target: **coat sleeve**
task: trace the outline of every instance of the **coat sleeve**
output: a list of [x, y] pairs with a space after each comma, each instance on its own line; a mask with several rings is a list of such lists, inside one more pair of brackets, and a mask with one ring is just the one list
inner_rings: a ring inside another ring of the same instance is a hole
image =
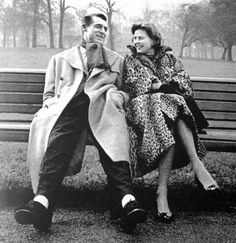
[[55, 57], [52, 57], [49, 62], [46, 72], [45, 79], [45, 83], [43, 97], [43, 105], [47, 99], [54, 97], [55, 93]]
[[124, 74], [123, 71], [124, 73], [124, 59], [122, 58], [121, 58], [116, 61], [119, 61], [119, 74], [116, 81], [116, 85], [118, 89], [119, 90], [121, 95], [123, 96], [124, 106], [126, 108], [127, 103], [129, 99], [129, 97], [126, 93], [126, 92], [123, 91], [122, 86], [122, 82]]
[[166, 79], [164, 80], [166, 81], [161, 87], [159, 91], [164, 92], [166, 92], [165, 93], [169, 91], [171, 94], [174, 90], [175, 92], [173, 93], [178, 93], [185, 97], [193, 96], [193, 91], [192, 84], [190, 78], [190, 77], [185, 71], [182, 62], [178, 59], [172, 54], [170, 53], [166, 53], [162, 58], [160, 63], [163, 68], [165, 72]]
[[121, 89], [129, 96], [130, 96], [132, 92], [131, 93], [132, 88], [130, 84], [134, 83], [131, 81], [136, 78], [134, 74], [133, 68], [130, 67], [130, 59], [133, 59], [129, 56], [127, 54], [124, 60], [123, 68], [123, 72], [121, 84]]

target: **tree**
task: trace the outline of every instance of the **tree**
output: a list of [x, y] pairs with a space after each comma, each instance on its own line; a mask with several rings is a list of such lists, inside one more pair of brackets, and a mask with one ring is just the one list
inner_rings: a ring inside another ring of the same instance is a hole
[[2, 45], [4, 48], [6, 45], [6, 39], [7, 33], [6, 33], [7, 31], [5, 17], [6, 19], [6, 14], [7, 10], [6, 12], [7, 7], [4, 1], [2, 0], [0, 2], [0, 25], [2, 29], [3, 38]]
[[47, 9], [48, 15], [48, 20], [44, 19], [43, 19], [47, 24], [49, 28], [49, 32], [50, 44], [50, 48], [55, 48], [54, 41], [54, 32], [53, 25], [52, 10], [53, 9], [52, 4], [52, 0], [46, 0]]
[[66, 6], [65, 4], [65, 0], [60, 0], [59, 4], [60, 14], [60, 18], [59, 23], [60, 21], [59, 28], [59, 48], [63, 48], [63, 32], [64, 18], [65, 12], [69, 7], [70, 9], [70, 6]]
[[112, 20], [113, 14], [113, 13], [120, 14], [121, 14], [119, 10], [118, 9], [114, 9], [114, 4], [115, 6], [116, 2], [111, 0], [104, 0], [105, 2], [105, 7], [103, 4], [95, 3], [91, 3], [90, 6], [93, 7], [97, 8], [99, 10], [104, 13], [107, 17], [108, 26], [109, 30], [109, 45], [111, 50], [115, 50], [114, 39], [115, 38], [114, 33], [114, 28]]
[[16, 13], [17, 9], [16, 8], [16, 4], [17, 4], [16, 0], [13, 0], [13, 16], [12, 14], [13, 19], [12, 24], [13, 24], [12, 26], [13, 42], [13, 47], [16, 47], [16, 20], [17, 22]]
[[32, 33], [32, 47], [35, 48], [37, 47], [37, 25], [39, 14], [39, 4], [40, 0], [33, 0], [33, 18]]
[[211, 0], [210, 2], [214, 8], [215, 9], [212, 16], [215, 27], [219, 36], [219, 39], [221, 42], [225, 47], [222, 58], [223, 56], [223, 59], [225, 54], [227, 51], [227, 59], [228, 61], [232, 61], [232, 48], [236, 43], [236, 1], [234, 0]]
[[197, 41], [203, 42], [207, 39], [206, 38], [205, 32], [203, 27], [204, 25], [203, 17], [205, 13], [202, 10], [205, 8], [200, 5], [196, 4], [182, 4], [179, 9], [176, 16], [178, 20], [178, 24], [179, 28], [183, 31], [182, 36], [181, 46], [180, 53], [180, 57], [184, 56], [183, 55], [183, 50], [185, 47], [189, 47], [193, 43]]

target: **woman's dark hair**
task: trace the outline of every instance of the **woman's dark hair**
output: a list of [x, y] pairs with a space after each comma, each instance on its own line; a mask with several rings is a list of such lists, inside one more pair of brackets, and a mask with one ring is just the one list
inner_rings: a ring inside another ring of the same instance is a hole
[[92, 16], [93, 17], [95, 16], [100, 18], [104, 20], [105, 21], [107, 21], [107, 18], [104, 14], [100, 13], [92, 13], [94, 14], [85, 15], [82, 20], [82, 26], [86, 27], [90, 26], [93, 22]]
[[133, 24], [131, 30], [132, 34], [134, 34], [136, 30], [142, 30], [146, 31], [147, 35], [154, 41], [154, 46], [153, 46], [155, 50], [157, 50], [161, 47], [162, 43], [162, 39], [161, 35], [159, 31], [155, 25], [151, 23], [140, 23], [138, 24]]

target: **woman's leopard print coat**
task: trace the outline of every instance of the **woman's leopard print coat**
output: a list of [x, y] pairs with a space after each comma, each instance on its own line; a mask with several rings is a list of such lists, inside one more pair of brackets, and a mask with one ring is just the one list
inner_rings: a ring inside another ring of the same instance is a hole
[[[127, 109], [127, 119], [129, 128], [131, 144], [131, 167], [134, 178], [140, 176], [158, 167], [158, 158], [175, 143], [177, 147], [174, 161], [173, 168], [178, 168], [184, 166], [189, 162], [182, 148], [178, 146], [172, 132], [175, 122], [179, 118], [184, 119], [193, 132], [196, 148], [200, 153], [199, 144], [194, 118], [191, 112], [187, 106], [184, 97], [193, 96], [193, 90], [189, 75], [184, 70], [182, 63], [177, 59], [173, 55], [168, 47], [164, 47], [151, 59], [144, 55], [137, 54], [137, 56], [131, 48], [132, 54], [125, 56], [125, 64], [123, 84], [123, 90], [128, 94], [130, 98]], [[170, 90], [173, 88], [181, 95], [152, 91], [152, 83], [160, 82]], [[201, 148], [201, 153], [205, 152]]]

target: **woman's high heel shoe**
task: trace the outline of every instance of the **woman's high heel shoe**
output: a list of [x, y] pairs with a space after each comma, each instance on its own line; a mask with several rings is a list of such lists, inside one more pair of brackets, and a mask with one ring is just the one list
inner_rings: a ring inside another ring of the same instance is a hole
[[156, 211], [154, 215], [154, 219], [157, 221], [159, 221], [163, 223], [169, 224], [174, 221], [174, 217], [175, 218], [173, 213], [170, 214], [172, 215], [167, 215], [169, 214], [162, 212], [164, 213], [161, 213], [157, 211]]
[[195, 177], [195, 183], [197, 184], [197, 188], [201, 191], [203, 191], [209, 193], [213, 192], [214, 193], [219, 191], [219, 188], [217, 184], [212, 184], [210, 185], [206, 188], [205, 188], [197, 177], [196, 175]]

